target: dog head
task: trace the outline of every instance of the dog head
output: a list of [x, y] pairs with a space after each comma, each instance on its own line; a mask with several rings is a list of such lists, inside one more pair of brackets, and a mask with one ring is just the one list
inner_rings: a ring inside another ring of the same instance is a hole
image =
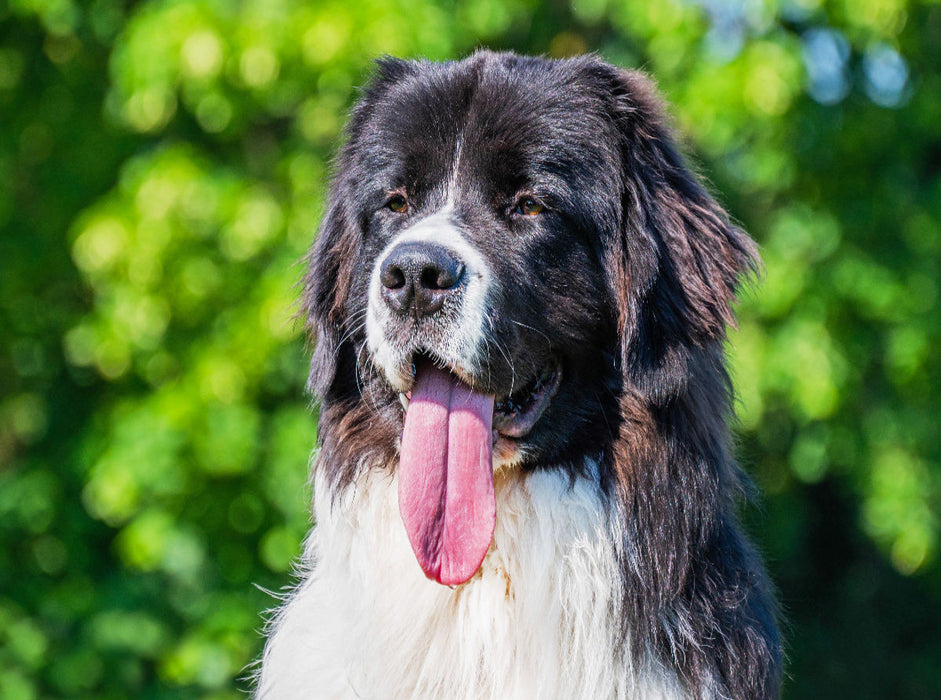
[[[426, 573], [445, 582], [459, 582], [477, 570], [492, 529], [492, 468], [580, 467], [585, 458], [613, 452], [633, 419], [641, 430], [649, 412], [697, 391], [697, 384], [723, 381], [721, 349], [739, 275], [755, 263], [754, 245], [729, 219], [681, 161], [650, 82], [638, 73], [618, 70], [593, 57], [557, 61], [482, 52], [460, 62], [437, 64], [384, 59], [352, 115], [322, 226], [312, 254], [306, 292], [309, 322], [317, 338], [310, 385], [323, 402], [321, 433], [327, 458], [320, 461], [339, 482], [351, 480], [367, 454], [399, 471], [403, 518]], [[473, 511], [483, 502], [491, 504], [463, 522], [479, 541], [471, 554], [459, 551], [453, 574], [442, 573], [443, 514], [417, 502], [431, 491], [442, 504], [454, 494], [444, 492], [448, 473], [463, 491], [449, 507]], [[465, 485], [446, 465], [452, 456], [473, 474]], [[405, 478], [411, 463], [419, 464], [419, 476]], [[470, 441], [455, 458], [455, 439]], [[625, 415], [626, 396], [637, 414]]]

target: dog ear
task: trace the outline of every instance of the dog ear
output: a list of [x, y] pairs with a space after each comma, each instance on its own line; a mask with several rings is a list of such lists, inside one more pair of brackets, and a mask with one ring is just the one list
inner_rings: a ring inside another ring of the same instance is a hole
[[333, 184], [327, 209], [313, 247], [309, 255], [303, 297], [308, 329], [315, 344], [308, 381], [308, 390], [322, 400], [336, 375], [339, 348], [350, 278], [352, 261], [356, 255], [357, 237], [343, 205], [344, 198], [337, 192], [345, 185], [338, 181]]
[[355, 185], [367, 177], [356, 162], [355, 156], [368, 122], [377, 104], [391, 87], [405, 79], [416, 70], [414, 63], [389, 57], [382, 57], [376, 61], [376, 71], [351, 113], [346, 130], [346, 142], [340, 151], [335, 166], [335, 176], [330, 188], [326, 210], [315, 241], [307, 259], [307, 271], [304, 281], [303, 308], [310, 334], [315, 343], [307, 389], [322, 400], [336, 377], [341, 341], [348, 329], [344, 328], [353, 267], [361, 244], [362, 231], [354, 207], [357, 200], [354, 194]]
[[723, 208], [707, 193], [697, 176], [683, 163], [653, 83], [639, 72], [618, 70], [604, 65], [619, 143], [622, 177], [622, 213], [620, 231], [607, 245], [605, 256], [618, 309], [618, 323], [621, 340], [621, 359], [627, 380], [659, 404], [680, 393], [693, 369], [689, 364], [705, 356], [715, 356], [726, 334], [726, 327], [735, 323], [732, 307], [741, 277], [759, 266], [756, 246], [746, 233], [732, 223]]

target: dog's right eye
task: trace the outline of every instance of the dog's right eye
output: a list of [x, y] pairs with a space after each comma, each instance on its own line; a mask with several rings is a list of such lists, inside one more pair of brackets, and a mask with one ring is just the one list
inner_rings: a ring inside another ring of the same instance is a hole
[[513, 213], [524, 216], [536, 216], [540, 214], [545, 210], [545, 206], [541, 202], [530, 196], [524, 196], [518, 200]]
[[396, 213], [403, 213], [407, 211], [408, 207], [408, 202], [404, 196], [400, 194], [394, 194], [386, 201], [385, 207]]

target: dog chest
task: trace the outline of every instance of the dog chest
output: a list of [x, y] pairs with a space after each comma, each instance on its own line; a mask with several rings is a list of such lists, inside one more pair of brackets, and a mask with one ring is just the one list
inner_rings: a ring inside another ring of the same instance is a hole
[[[548, 471], [510, 480], [497, 479], [498, 518], [493, 543], [478, 574], [465, 584], [451, 589], [426, 579], [415, 560], [399, 517], [395, 479], [373, 470], [332, 501], [325, 489], [318, 492], [314, 509], [319, 520], [308, 544], [306, 560], [314, 565], [282, 613], [266, 657], [261, 690], [276, 680], [286, 689], [293, 677], [300, 697], [623, 697], [678, 698], [676, 680], [652, 664], [634, 669], [616, 645], [618, 582], [615, 541], [600, 493], [593, 482]], [[310, 682], [323, 691], [309, 695]], [[270, 697], [292, 696], [271, 690]]]

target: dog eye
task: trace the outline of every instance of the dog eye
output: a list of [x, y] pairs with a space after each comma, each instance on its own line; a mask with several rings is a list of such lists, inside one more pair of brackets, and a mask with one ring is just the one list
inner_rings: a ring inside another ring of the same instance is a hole
[[387, 208], [396, 213], [404, 213], [408, 207], [408, 202], [404, 196], [400, 194], [393, 194], [387, 201], [385, 205]]
[[516, 214], [527, 216], [535, 216], [543, 212], [545, 208], [543, 204], [534, 198], [529, 196], [521, 198], [518, 202], [514, 210]]

